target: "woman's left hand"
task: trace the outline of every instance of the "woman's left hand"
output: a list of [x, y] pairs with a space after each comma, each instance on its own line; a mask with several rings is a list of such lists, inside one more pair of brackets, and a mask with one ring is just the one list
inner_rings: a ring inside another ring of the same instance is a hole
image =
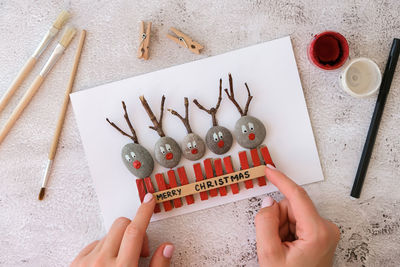
[[[108, 233], [103, 239], [94, 242], [88, 245], [80, 252], [71, 265], [72, 267], [85, 266], [138, 266], [140, 257], [148, 257], [150, 253], [148, 245], [148, 239], [146, 233], [147, 228], [154, 210], [156, 202], [152, 194], [148, 193], [144, 198], [144, 200], [139, 208], [134, 219], [132, 221], [125, 217], [121, 217], [115, 220]], [[170, 266], [170, 261], [175, 247], [170, 243], [164, 243], [156, 249], [149, 266]]]

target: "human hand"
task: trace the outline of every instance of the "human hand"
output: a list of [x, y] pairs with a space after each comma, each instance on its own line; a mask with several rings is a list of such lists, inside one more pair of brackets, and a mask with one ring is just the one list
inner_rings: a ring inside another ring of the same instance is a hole
[[[108, 233], [103, 239], [91, 243], [82, 250], [71, 264], [71, 267], [86, 266], [138, 266], [140, 257], [148, 257], [150, 253], [149, 251], [148, 242], [146, 231], [156, 203], [152, 194], [149, 193], [145, 195], [143, 202], [139, 208], [134, 219], [132, 221], [124, 217], [119, 218], [115, 220]], [[170, 243], [164, 243], [156, 249], [149, 266], [170, 266], [170, 261], [175, 247]]]
[[312, 201], [307, 194], [305, 190], [272, 166], [268, 165], [265, 172], [268, 179], [271, 183], [275, 185], [286, 198], [278, 203], [268, 196], [263, 200], [262, 207], [257, 214], [255, 219], [256, 229], [257, 251], [260, 266], [278, 267], [320, 267], [332, 266], [332, 263], [335, 250], [340, 238], [340, 232], [337, 226], [319, 215]]

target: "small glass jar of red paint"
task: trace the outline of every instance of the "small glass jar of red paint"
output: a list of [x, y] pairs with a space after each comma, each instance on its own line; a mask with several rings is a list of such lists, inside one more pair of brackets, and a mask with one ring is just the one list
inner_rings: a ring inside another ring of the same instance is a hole
[[308, 47], [308, 56], [310, 61], [316, 66], [322, 69], [327, 70], [334, 70], [339, 68], [344, 65], [348, 58], [349, 54], [349, 48], [348, 43], [345, 37], [337, 32], [331, 31], [327, 31], [315, 35]]

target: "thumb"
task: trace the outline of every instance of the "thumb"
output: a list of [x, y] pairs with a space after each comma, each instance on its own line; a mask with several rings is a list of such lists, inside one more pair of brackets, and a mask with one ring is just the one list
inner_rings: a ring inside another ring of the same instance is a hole
[[174, 245], [170, 243], [162, 243], [164, 244], [160, 245], [154, 253], [149, 266], [152, 267], [166, 267], [170, 266], [170, 261], [172, 257], [174, 250]]
[[262, 207], [257, 214], [255, 218], [256, 232], [257, 250], [259, 258], [264, 259], [279, 256], [283, 252], [282, 247], [282, 242], [279, 233], [280, 214], [280, 210], [278, 204], [270, 197], [268, 196], [263, 200]]

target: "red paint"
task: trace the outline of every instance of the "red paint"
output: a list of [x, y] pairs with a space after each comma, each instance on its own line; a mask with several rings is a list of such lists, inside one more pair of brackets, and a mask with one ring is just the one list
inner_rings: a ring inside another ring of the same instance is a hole
[[222, 148], [224, 146], [224, 142], [225, 141], [221, 140], [217, 143], [218, 147]]
[[[261, 165], [261, 162], [258, 154], [258, 150], [257, 149], [253, 149], [250, 151], [252, 160], [254, 167], [256, 167]], [[265, 176], [262, 176], [257, 178], [258, 180], [258, 185], [261, 186], [265, 186], [266, 184], [266, 180]]]
[[198, 153], [198, 149], [195, 148], [191, 150], [192, 155], [193, 154], [197, 154]]
[[[225, 169], [227, 174], [232, 173], [234, 172], [230, 156], [223, 158]], [[239, 193], [239, 186], [236, 182], [235, 184], [231, 184], [230, 186], [233, 194], [235, 194]]]
[[140, 201], [143, 202], [144, 197], [146, 194], [146, 190], [145, 188], [143, 179], [136, 179], [136, 183], [139, 196]]
[[[204, 179], [200, 163], [198, 163], [193, 165], [194, 170], [196, 179], [196, 183], [198, 181], [202, 181]], [[200, 196], [201, 200], [206, 200], [208, 199], [208, 195], [207, 192], [200, 192]]]
[[[152, 194], [155, 193], [154, 187], [153, 185], [150, 177], [146, 177], [145, 179], [144, 177], [144, 181], [146, 186], [147, 192], [152, 193]], [[155, 206], [154, 213], [157, 213], [161, 211], [160, 206], [158, 203]]]
[[170, 152], [166, 154], [165, 158], [168, 160], [174, 159], [173, 158], [173, 154]]
[[[186, 173], [184, 167], [180, 167], [177, 169], [180, 181], [182, 185], [184, 185], [188, 184], [188, 181]], [[188, 195], [190, 196], [186, 196], [185, 198], [188, 205], [193, 204], [195, 201], [193, 195]]]
[[248, 136], [249, 140], [254, 140], [255, 138], [255, 134], [254, 133], [250, 133]]
[[261, 153], [263, 158], [266, 165], [269, 164], [275, 167], [276, 167], [271, 158], [268, 148], [265, 146], [261, 148], [260, 147], [260, 151]]
[[[161, 173], [157, 173], [155, 176], [159, 191], [167, 190], [168, 189], [166, 184], [164, 180], [163, 174]], [[171, 210], [173, 208], [171, 202], [169, 201], [164, 201], [166, 202], [162, 202], [163, 206], [164, 206], [164, 210], [167, 211]]]
[[[213, 169], [211, 161], [211, 159], [205, 159], [204, 162], [204, 166], [207, 179], [214, 177]], [[210, 189], [209, 192], [210, 196], [213, 197], [218, 196], [218, 189]]]
[[[222, 164], [222, 162], [220, 158], [218, 158], [214, 160], [214, 166], [216, 174], [216, 176], [222, 176], [224, 174]], [[227, 194], [227, 189], [224, 185], [224, 187], [220, 187], [219, 190], [221, 196], [226, 196]]]
[[331, 31], [328, 31], [315, 35], [308, 48], [308, 54], [309, 58], [313, 64], [320, 68], [327, 70], [331, 70], [336, 69], [342, 66], [346, 61], [349, 55], [349, 48], [348, 43], [345, 37], [339, 33]]
[[[168, 178], [171, 188], [174, 188], [178, 186], [177, 183], [175, 173], [173, 170], [169, 170], [167, 173]], [[173, 199], [174, 207], [177, 208], [181, 207], [182, 206], [182, 202], [180, 198], [175, 198], [177, 199]]]
[[135, 169], [139, 169], [141, 166], [141, 165], [140, 161], [136, 160], [133, 162], [133, 166]]
[[[249, 165], [248, 163], [246, 151], [243, 151], [239, 152], [239, 158], [242, 170], [249, 169]], [[252, 180], [246, 180], [244, 182], [246, 189], [248, 189], [253, 188], [253, 184]]]

